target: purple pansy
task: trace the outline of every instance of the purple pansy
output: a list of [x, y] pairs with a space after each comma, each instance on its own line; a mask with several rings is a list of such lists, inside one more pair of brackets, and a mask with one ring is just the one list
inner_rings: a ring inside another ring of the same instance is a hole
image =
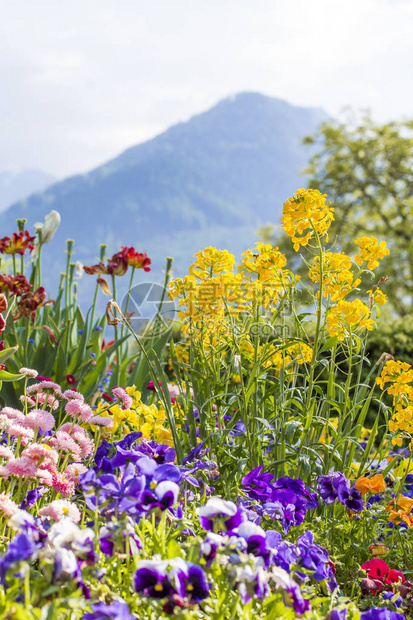
[[338, 499], [339, 489], [350, 490], [350, 481], [340, 472], [333, 472], [332, 474], [319, 476], [318, 480], [317, 489], [322, 498], [327, 504], [331, 504]]
[[234, 529], [240, 525], [246, 518], [243, 510], [238, 507], [232, 502], [217, 497], [213, 497], [207, 500], [205, 505], [200, 508], [196, 511], [203, 529], [207, 531], [229, 531]]
[[104, 620], [108, 619], [117, 620], [132, 620], [132, 617], [129, 611], [128, 605], [124, 602], [119, 601], [115, 601], [109, 605], [102, 603], [97, 603], [92, 606], [92, 612], [88, 612], [83, 616], [83, 620]]

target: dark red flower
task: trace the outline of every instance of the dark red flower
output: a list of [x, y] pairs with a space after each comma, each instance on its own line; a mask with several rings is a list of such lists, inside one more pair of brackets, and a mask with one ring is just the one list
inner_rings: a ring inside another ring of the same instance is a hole
[[43, 305], [46, 297], [45, 291], [43, 287], [39, 287], [36, 291], [25, 293], [17, 304], [18, 311], [14, 316], [14, 320], [17, 320], [22, 317], [30, 317], [33, 322], [35, 319], [36, 311], [39, 306]]
[[16, 254], [23, 255], [28, 248], [31, 252], [34, 248], [31, 242], [35, 240], [37, 236], [31, 236], [28, 231], [24, 231], [17, 233], [13, 233], [11, 237], [6, 236], [0, 240], [0, 252], [4, 254]]
[[70, 385], [74, 385], [76, 382], [76, 380], [74, 376], [70, 374], [69, 373], [66, 377], [67, 381]]
[[151, 380], [150, 380], [147, 385], [146, 388], [149, 391], [154, 391], [154, 392], [156, 391], [155, 388], [154, 382]]
[[120, 246], [125, 254], [127, 259], [128, 265], [134, 268], [141, 268], [146, 272], [150, 271], [151, 260], [146, 253], [142, 253], [138, 252], [132, 247], [129, 248], [125, 246]]
[[7, 292], [11, 295], [21, 295], [29, 291], [32, 287], [32, 286], [24, 275], [12, 275], [0, 274], [0, 291]]
[[95, 265], [89, 266], [84, 266], [84, 270], [87, 274], [92, 275], [97, 274], [116, 275], [121, 276], [125, 274], [128, 268], [128, 262], [126, 257], [126, 253], [122, 250], [122, 251], [115, 254], [109, 259], [106, 266], [102, 261]]

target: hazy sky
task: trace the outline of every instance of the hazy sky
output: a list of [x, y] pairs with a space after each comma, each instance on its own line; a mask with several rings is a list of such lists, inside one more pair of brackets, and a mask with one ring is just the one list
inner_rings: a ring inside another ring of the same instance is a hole
[[0, 0], [0, 112], [0, 169], [41, 168], [60, 177], [89, 169], [115, 156], [127, 147], [152, 137], [169, 126], [206, 109], [222, 98], [241, 91], [252, 90], [284, 99], [296, 105], [321, 107], [335, 115], [343, 106], [370, 107], [378, 120], [413, 116], [413, 0], [39, 0]]

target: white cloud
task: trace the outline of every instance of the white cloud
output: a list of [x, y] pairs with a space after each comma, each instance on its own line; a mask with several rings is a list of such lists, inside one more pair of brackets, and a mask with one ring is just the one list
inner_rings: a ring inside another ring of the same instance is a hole
[[62, 175], [85, 170], [105, 161], [125, 148], [153, 136], [175, 122], [186, 119], [230, 94], [245, 90], [254, 90], [285, 99], [295, 104], [322, 107], [336, 115], [343, 106], [370, 107], [379, 120], [412, 115], [413, 83], [411, 79], [413, 52], [413, 0], [226, 0], [175, 0], [72, 0], [68, 2], [16, 0], [3, 6], [0, 27], [0, 78], [2, 85], [0, 139], [3, 147], [0, 156], [0, 169], [35, 166]]

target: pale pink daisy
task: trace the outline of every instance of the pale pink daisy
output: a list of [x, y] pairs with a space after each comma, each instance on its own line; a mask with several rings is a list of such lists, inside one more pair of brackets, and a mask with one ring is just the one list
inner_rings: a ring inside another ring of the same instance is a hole
[[65, 411], [74, 418], [78, 416], [82, 419], [82, 421], [86, 422], [92, 417], [93, 413], [91, 407], [79, 399], [72, 399], [67, 403], [65, 407]]
[[61, 396], [61, 390], [60, 386], [56, 383], [47, 380], [43, 380], [27, 388], [27, 393], [29, 394], [42, 392], [46, 391], [52, 391]]
[[80, 393], [75, 390], [71, 389], [67, 389], [69, 390], [64, 391], [62, 395], [64, 399], [69, 400], [75, 399], [84, 401], [84, 396]]
[[80, 476], [88, 470], [88, 469], [85, 465], [76, 463], [71, 463], [65, 470], [63, 476], [68, 479], [72, 481], [78, 485]]
[[39, 467], [36, 472], [36, 477], [39, 481], [40, 483], [45, 485], [49, 487], [53, 486], [54, 479], [54, 475], [57, 471], [52, 472], [42, 467]]
[[65, 452], [70, 452], [74, 460], [81, 460], [82, 456], [81, 450], [79, 446], [73, 438], [66, 431], [58, 430], [54, 438], [48, 442], [51, 445], [56, 445], [57, 447]]
[[34, 461], [26, 457], [20, 457], [18, 458], [9, 460], [5, 466], [3, 472], [4, 470], [5, 475], [14, 475], [14, 476], [27, 478], [30, 477], [35, 477], [37, 472], [37, 468]]
[[125, 409], [129, 409], [132, 405], [133, 404], [133, 400], [131, 396], [127, 393], [125, 389], [120, 387], [116, 387], [112, 389], [112, 393], [117, 399], [121, 401], [123, 406]]
[[1, 409], [0, 414], [2, 415], [6, 415], [9, 420], [15, 420], [20, 422], [24, 421], [25, 417], [24, 413], [21, 411], [17, 409], [8, 406]]
[[93, 452], [95, 445], [93, 441], [89, 436], [85, 429], [77, 424], [72, 424], [68, 422], [60, 426], [59, 432], [62, 431], [68, 434], [70, 433], [70, 437], [77, 442], [81, 452], [81, 458], [85, 458]]
[[[47, 405], [53, 410], [56, 410], [59, 406], [59, 400], [52, 395], [42, 394], [44, 393], [40, 393], [34, 398], [30, 396], [27, 396], [27, 402], [28, 406], [35, 407], [42, 405], [47, 401]], [[24, 403], [25, 401], [25, 397], [21, 395], [20, 400]]]
[[113, 426], [113, 421], [111, 418], [103, 416], [95, 415], [97, 416], [93, 416], [89, 421], [89, 425], [98, 425], [102, 426], [109, 427], [109, 428]]
[[19, 509], [18, 505], [12, 500], [9, 494], [2, 492], [4, 493], [0, 493], [0, 512], [5, 516], [12, 517]]
[[46, 444], [32, 444], [23, 450], [22, 455], [32, 459], [38, 464], [39, 461], [41, 461], [41, 467], [45, 467], [47, 463], [57, 464], [59, 456], [57, 451], [53, 448]]
[[10, 421], [6, 428], [6, 432], [10, 435], [14, 437], [22, 437], [22, 442], [25, 446], [24, 438], [29, 440], [34, 438], [34, 431], [30, 428], [17, 423], [12, 421]]
[[42, 516], [49, 516], [55, 521], [59, 521], [66, 518], [71, 520], [72, 522], [77, 523], [81, 520], [81, 514], [77, 506], [71, 502], [67, 500], [58, 499], [53, 501], [48, 505], [39, 510], [39, 514]]
[[36, 370], [24, 367], [19, 370], [19, 373], [24, 375], [28, 377], [35, 378], [38, 376], [38, 372]]
[[43, 431], [49, 431], [53, 429], [55, 425], [55, 419], [53, 415], [49, 412], [45, 410], [39, 409], [34, 409], [28, 413], [24, 421], [25, 425], [33, 429], [39, 428]]
[[10, 448], [6, 446], [0, 445], [0, 457], [10, 459], [10, 458], [14, 458], [14, 451]]
[[60, 493], [66, 497], [73, 495], [75, 488], [75, 484], [73, 480], [70, 480], [64, 476], [60, 472], [56, 472], [53, 476], [53, 485], [52, 483], [53, 488], [56, 492]]

